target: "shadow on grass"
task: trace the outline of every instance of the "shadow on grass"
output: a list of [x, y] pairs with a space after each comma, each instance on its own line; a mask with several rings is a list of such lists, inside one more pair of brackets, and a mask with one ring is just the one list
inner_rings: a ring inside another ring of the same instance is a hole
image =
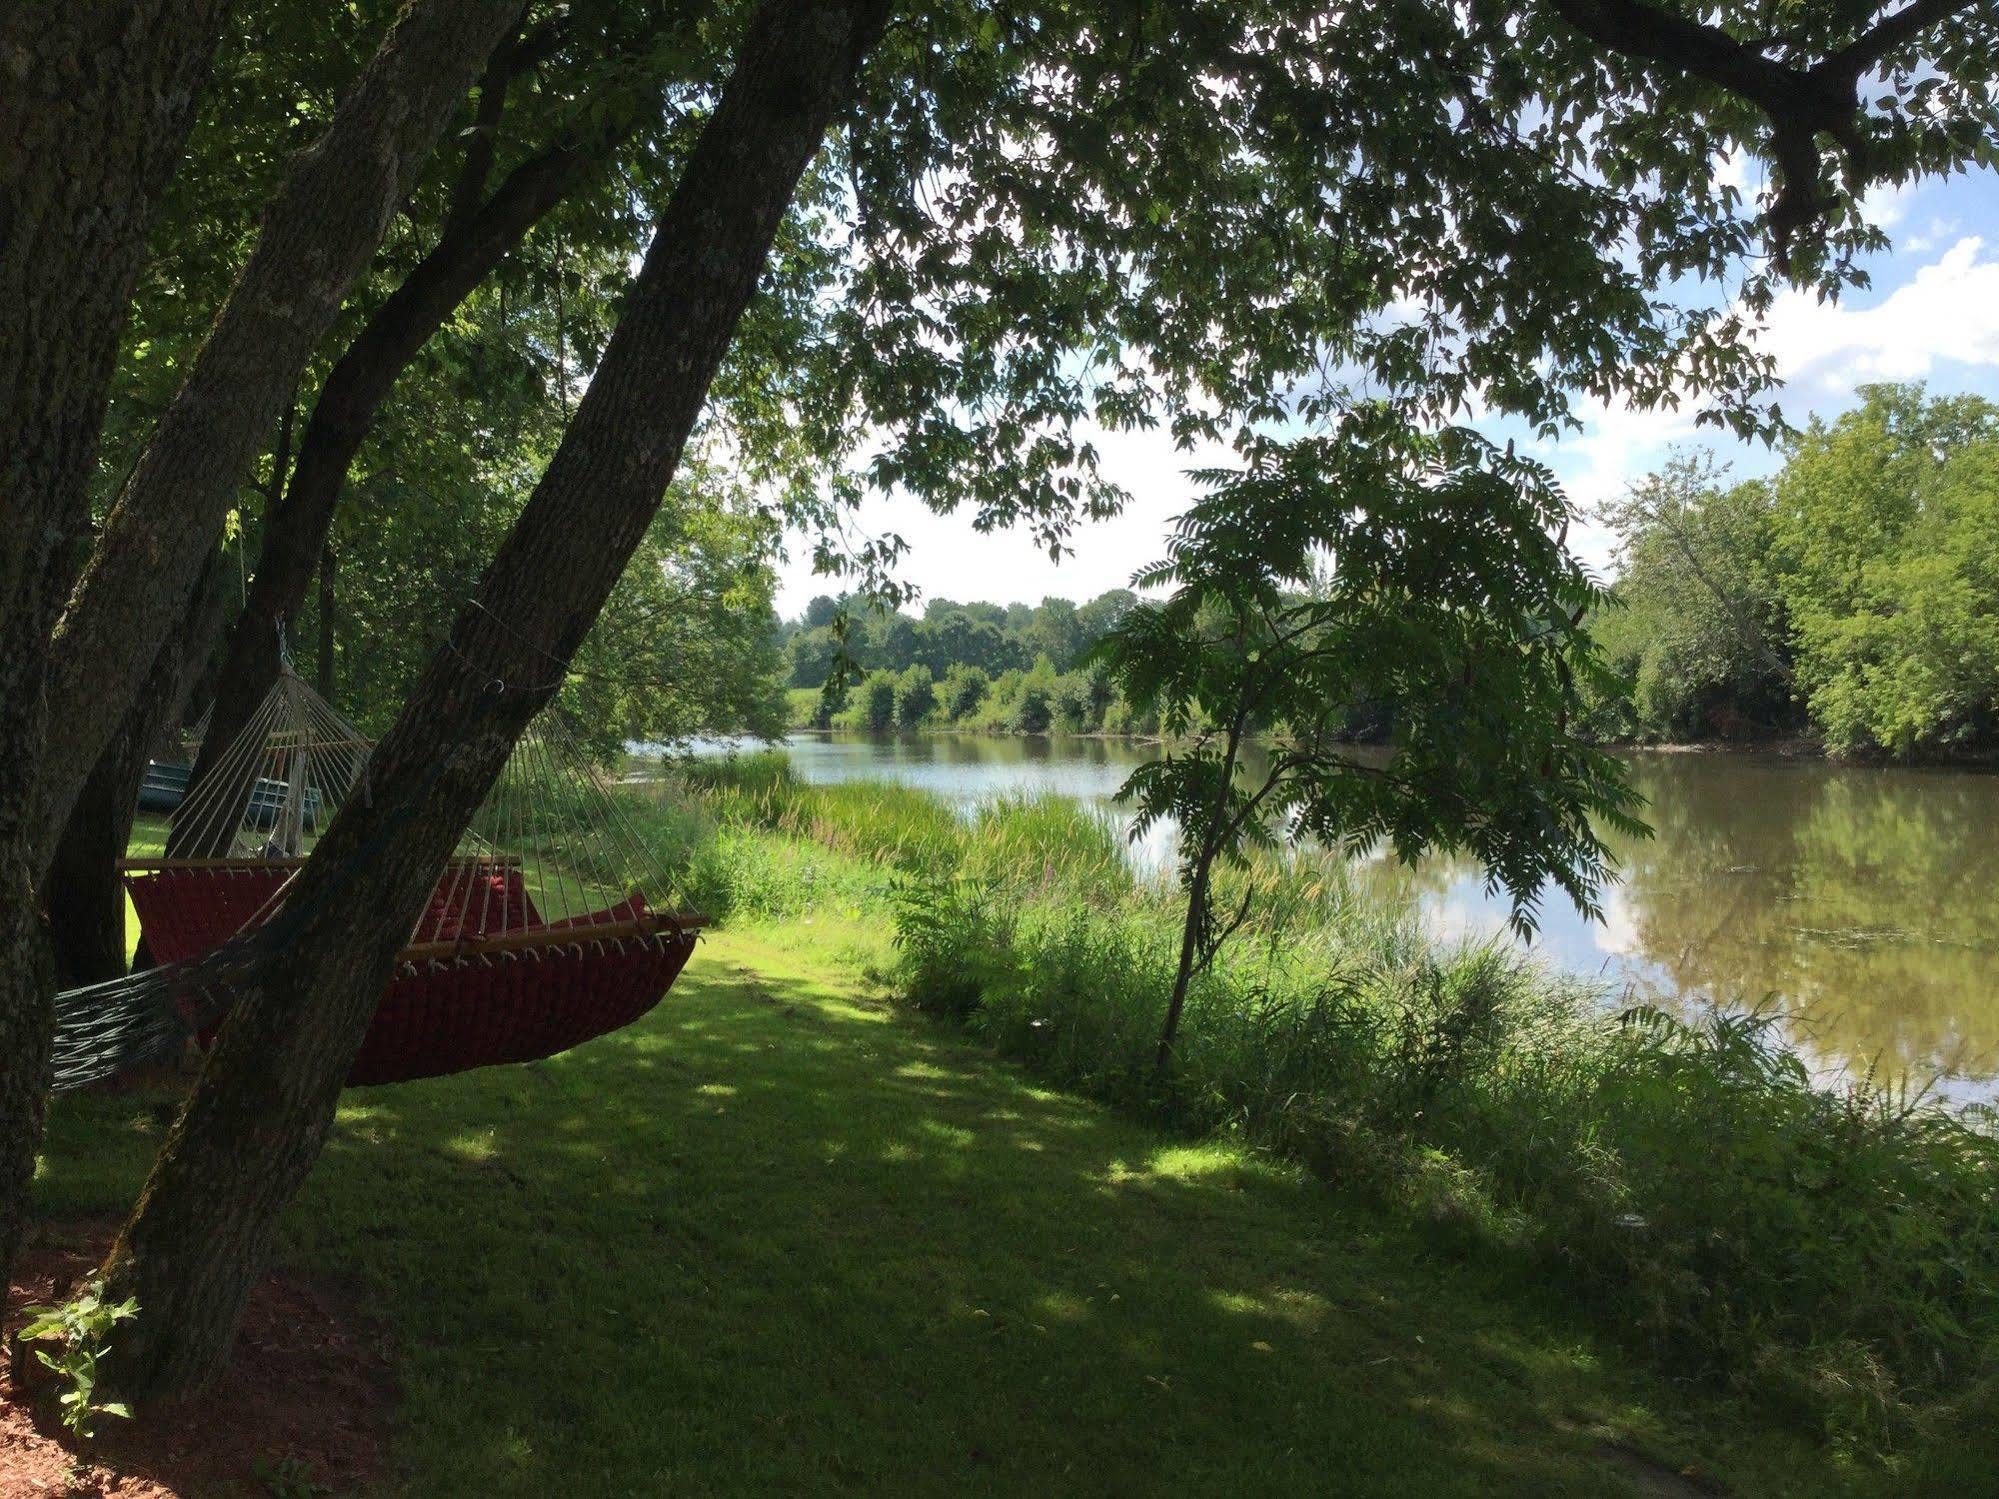
[[[1227, 1147], [1177, 1143], [1032, 1083], [940, 1030], [855, 1004], [849, 992], [760, 963], [754, 972], [727, 938], [706, 947], [668, 1001], [641, 1025], [550, 1062], [350, 1094], [324, 1161], [286, 1222], [287, 1258], [355, 1282], [397, 1329], [405, 1400], [398, 1439], [412, 1492], [437, 1494], [872, 1493], [1621, 1493], [1637, 1480], [1605, 1456], [1605, 1435], [1671, 1436], [1634, 1378], [1604, 1367], [1566, 1320], [1502, 1294], [1484, 1271], [1427, 1258], [1418, 1240], [1345, 1212], [1325, 1190]], [[98, 1211], [128, 1202], [160, 1129], [141, 1099], [82, 1099], [58, 1109], [38, 1190], [47, 1212]]]

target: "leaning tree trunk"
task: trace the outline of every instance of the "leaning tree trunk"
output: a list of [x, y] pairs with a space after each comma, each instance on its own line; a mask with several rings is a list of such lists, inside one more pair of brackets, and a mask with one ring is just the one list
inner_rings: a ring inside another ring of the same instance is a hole
[[336, 612], [336, 576], [337, 554], [329, 541], [323, 545], [318, 568], [316, 689], [321, 697], [331, 700], [335, 694]]
[[442, 652], [431, 660], [396, 725], [370, 758], [370, 798], [341, 809], [260, 945], [271, 955], [235, 993], [235, 1006], [106, 1266], [116, 1296], [136, 1295], [142, 1312], [115, 1340], [110, 1380], [125, 1392], [149, 1398], [197, 1390], [218, 1372], [279, 1217], [318, 1156], [347, 1074], [392, 967], [452, 848], [531, 717], [545, 702], [654, 516], [803, 172], [885, 20], [886, 0], [767, 0], [751, 21], [732, 77], [660, 222], [624, 315], [558, 451]]
[[282, 501], [266, 513], [262, 551], [245, 606], [232, 631], [209, 722], [191, 779], [198, 785], [253, 715], [279, 674], [279, 622], [299, 617], [351, 464], [397, 379], [450, 315], [543, 216], [584, 180], [594, 165], [592, 151], [608, 153], [625, 130], [617, 126], [588, 143], [551, 148], [514, 169], [485, 204], [455, 215], [439, 242], [376, 311], [327, 375], [301, 442], [298, 463]]
[[47, 857], [31, 815], [44, 758], [49, 633], [75, 571], [89, 519], [87, 491], [122, 327], [145, 246], [150, 212], [178, 161], [220, 30], [224, 0], [18, 0], [0, 10], [0, 422], [0, 1287], [18, 1244], [49, 1079], [52, 959], [36, 886]]
[[186, 621], [162, 649], [138, 696], [92, 773], [67, 823], [41, 890], [53, 940], [58, 982], [65, 985], [92, 983], [119, 976], [126, 968], [126, 915], [123, 883], [117, 866], [129, 842], [139, 793], [150, 756], [181, 721], [191, 691], [220, 634], [225, 600], [225, 554], [216, 552], [205, 569]]
[[51, 648], [48, 760], [30, 834], [45, 859], [93, 766], [150, 669], [154, 644], [182, 618], [205, 558], [217, 544], [233, 495], [354, 281], [363, 272], [456, 105], [489, 52], [518, 18], [526, 0], [419, 0], [392, 29], [337, 110], [325, 135], [298, 158], [264, 219], [257, 241], [184, 382], [161, 417], [64, 612]]
[[0, 618], [13, 630], [44, 635], [80, 557], [74, 554], [89, 520], [86, 491], [132, 289], [144, 256], [150, 211], [177, 163], [210, 63], [225, 6], [210, 0], [16, 0], [0, 22], [0, 271], [0, 519]]

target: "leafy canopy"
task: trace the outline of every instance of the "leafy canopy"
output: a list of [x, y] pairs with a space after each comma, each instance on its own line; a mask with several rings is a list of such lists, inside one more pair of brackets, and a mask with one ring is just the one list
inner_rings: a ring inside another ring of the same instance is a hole
[[[1475, 407], [1551, 429], [1572, 421], [1575, 401], [1689, 402], [1740, 431], [1774, 431], [1766, 361], [1745, 338], [1784, 273], [1764, 259], [1770, 200], [1749, 201], [1715, 168], [1724, 154], [1770, 157], [1769, 124], [1752, 104], [1674, 62], [1625, 54], [1578, 29], [1567, 2], [1508, 9], [1408, 3], [1346, 8], [1209, 0], [1160, 9], [1114, 0], [1058, 0], [1008, 10], [948, 0], [890, 29], [852, 110], [806, 179], [708, 409], [706, 439], [766, 512], [819, 528], [821, 560], [884, 584], [901, 542], [843, 538], [845, 508], [866, 488], [899, 489], [984, 527], [1021, 523], [1058, 549], [1079, 517], [1117, 508], [1125, 494], [1099, 466], [1098, 434], [1165, 423], [1179, 440], [1243, 443], [1288, 421], [1431, 430]], [[523, 17], [521, 65], [495, 121], [476, 89], [301, 391], [302, 407], [351, 332], [433, 243], [481, 150], [490, 184], [557, 141], [603, 137], [606, 169], [535, 231], [412, 372], [356, 468], [377, 503], [365, 524], [418, 550], [434, 539], [421, 507], [484, 516], [493, 472], [527, 473], [549, 447], [617, 315], [630, 264], [725, 74], [746, 8], [537, 0]], [[367, 0], [320, 24], [281, 2], [256, 0], [234, 18], [186, 164], [162, 210], [113, 405], [100, 492], [108, 496], [192, 353], [291, 153], [312, 139], [395, 7]], [[1854, 202], [1865, 183], [1944, 173], [1991, 150], [1990, 17], [1968, 12], [1880, 52], [1865, 169], [1793, 236], [1787, 274], [1828, 293], [1857, 280], [1852, 253], [1879, 241]], [[1848, 44], [1872, 15], [1722, 6], [1714, 22], [1802, 65]], [[374, 550], [351, 518], [336, 530], [335, 552]], [[246, 492], [244, 566], [255, 558], [255, 503]], [[1062, 667], [1076, 632], [1037, 645]], [[1007, 666], [953, 652], [995, 676]]]
[[[452, 224], [550, 152], [581, 147], [593, 163], [403, 370], [353, 463], [325, 548], [332, 578], [289, 624], [293, 645], [306, 658], [331, 602], [332, 694], [371, 730], [385, 726], [528, 496], [619, 316], [632, 269], [731, 57], [739, 14], [667, 0], [536, 0], [469, 96], [389, 231], [371, 269], [298, 384], [291, 428], [244, 484], [228, 537], [231, 603], [243, 598], [257, 566], [270, 498], [285, 485], [279, 454], [295, 456], [329, 369]], [[612, 755], [627, 737], [666, 741], [702, 731], [772, 731], [779, 726], [770, 560], [777, 539], [764, 486], [812, 468], [784, 414], [783, 349], [795, 346], [824, 267], [808, 226], [824, 182], [813, 179], [778, 245], [768, 286], [744, 326], [699, 449], [579, 658], [564, 701], [594, 751]], [[232, 11], [187, 154], [160, 210], [116, 378], [96, 497], [107, 504], [191, 362], [294, 152], [314, 140], [401, 6], [369, 0], [322, 18], [280, 0], [255, 0]]]
[[[1718, 169], [1726, 157], [1771, 157], [1770, 123], [1755, 105], [1675, 59], [1637, 56], [1585, 34], [1559, 4], [1302, 6], [1275, 0], [1201, 0], [1165, 7], [1071, 0], [1001, 10], [960, 0], [889, 33], [848, 126], [829, 149], [851, 201], [827, 220], [841, 244], [799, 411], [816, 452], [857, 455], [837, 496], [896, 487], [940, 509], [967, 508], [979, 528], [1022, 523], [1058, 549], [1078, 516], [1116, 508], [1124, 493], [1099, 467], [1096, 433], [1166, 424], [1179, 441], [1249, 442], [1272, 423], [1360, 421], [1429, 430], [1478, 408], [1553, 431], [1574, 420], [1576, 396], [1643, 407], [1686, 401], [1740, 433], [1775, 431], [1767, 360], [1747, 337], [1786, 275], [1828, 294], [1859, 279], [1852, 256], [1881, 242], [1854, 202], [1866, 182], [1946, 173], [1991, 152], [1996, 118], [1988, 86], [1992, 20], [1976, 11], [1884, 40], [1873, 56], [1867, 161], [1811, 222], [1787, 228], [1785, 270], [1766, 257], [1774, 195], [1750, 200]], [[1772, 12], [1744, 4], [1716, 8], [1716, 22], [1796, 66], [1826, 57], [1866, 29], [1874, 7]], [[821, 550], [825, 565], [879, 573], [901, 547], [894, 536]]]

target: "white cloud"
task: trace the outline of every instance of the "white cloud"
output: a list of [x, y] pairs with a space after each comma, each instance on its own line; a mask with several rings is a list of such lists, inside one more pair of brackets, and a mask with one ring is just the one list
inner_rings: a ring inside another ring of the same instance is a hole
[[[1577, 406], [1584, 430], [1547, 448], [1542, 455], [1557, 475], [1569, 497], [1586, 517], [1602, 502], [1620, 495], [1631, 480], [1655, 467], [1672, 445], [1695, 436], [1694, 408], [1637, 410], [1626, 406], [1607, 407], [1593, 399]], [[1579, 558], [1602, 575], [1610, 570], [1614, 538], [1609, 530], [1586, 519], [1570, 531], [1569, 544]]]
[[[1862, 383], [1930, 377], [1940, 362], [1999, 367], [1999, 264], [1978, 236], [1965, 236], [1872, 306], [1822, 302], [1805, 292], [1784, 292], [1773, 306], [1758, 345], [1773, 356], [1786, 388], [1779, 398], [1794, 422], [1812, 407], [1839, 407]], [[1585, 429], [1546, 450], [1546, 456], [1575, 502], [1586, 510], [1620, 493], [1629, 482], [1656, 468], [1676, 443], [1713, 439], [1710, 431], [1696, 427], [1691, 401], [1677, 410], [1640, 411], [1590, 402], [1578, 409]], [[1601, 569], [1608, 563], [1612, 538], [1599, 527], [1585, 525], [1570, 537], [1582, 559]], [[1767, 449], [1735, 449], [1752, 471], [1768, 461]]]
[[1925, 230], [1904, 236], [1898, 248], [1910, 253], [1926, 253], [1958, 232], [1961, 226], [1961, 220], [1954, 218], [1946, 219], [1932, 215]]
[[[854, 533], [873, 536], [894, 532], [909, 544], [897, 576], [918, 588], [923, 598], [1035, 603], [1050, 594], [1082, 601], [1108, 590], [1128, 586], [1132, 573], [1162, 558], [1168, 523], [1190, 503], [1197, 491], [1186, 470], [1231, 463], [1233, 455], [1220, 445], [1181, 451], [1165, 431], [1106, 432], [1093, 428], [1083, 434], [1097, 446], [1103, 471], [1130, 492], [1131, 502], [1116, 518], [1079, 525], [1069, 540], [1071, 552], [1056, 564], [1022, 527], [982, 535], [973, 530], [970, 511], [939, 516], [913, 498], [900, 495], [870, 497], [850, 523]], [[810, 542], [793, 537], [791, 562], [780, 570], [779, 612], [795, 616], [814, 594], [839, 592], [843, 580], [812, 575]]]
[[1620, 493], [1631, 476], [1644, 471], [1651, 454], [1696, 434], [1695, 407], [1636, 409], [1626, 406], [1607, 406], [1593, 399], [1579, 404], [1577, 413], [1583, 423], [1583, 432], [1558, 443], [1553, 454], [1553, 465], [1572, 499], [1581, 506], [1593, 506]]
[[1711, 175], [1716, 186], [1732, 187], [1747, 196], [1760, 189], [1762, 172], [1757, 171], [1758, 182], [1751, 183], [1750, 168], [1753, 158], [1745, 152], [1724, 152], [1715, 153], [1711, 163]]
[[1999, 365], [1999, 260], [1987, 254], [1981, 237], [1968, 236], [1958, 239], [1939, 259], [1916, 270], [1910, 279], [1872, 307], [1820, 302], [1805, 292], [1786, 292], [1774, 304], [1761, 346], [1775, 356], [1786, 383], [1810, 395], [1818, 391], [1846, 391], [1869, 381], [1926, 377], [1941, 360], [1971, 365]]
[[1894, 227], [1907, 215], [1911, 197], [1922, 188], [1919, 183], [1884, 183], [1869, 189], [1861, 199], [1861, 215], [1871, 224], [1884, 230]]

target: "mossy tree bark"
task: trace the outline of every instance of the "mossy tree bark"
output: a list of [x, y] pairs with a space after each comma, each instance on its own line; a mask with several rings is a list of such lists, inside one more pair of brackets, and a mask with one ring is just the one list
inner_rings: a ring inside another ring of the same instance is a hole
[[662, 217], [625, 312], [560, 447], [477, 592], [371, 759], [371, 797], [343, 809], [301, 874], [280, 918], [257, 939], [273, 957], [240, 986], [208, 1061], [105, 1265], [116, 1295], [136, 1295], [142, 1312], [115, 1341], [108, 1377], [121, 1392], [141, 1398], [181, 1395], [206, 1385], [224, 1362], [247, 1292], [266, 1256], [278, 1217], [318, 1157], [342, 1086], [399, 951], [458, 837], [533, 714], [544, 704], [655, 514], [804, 171], [886, 20], [887, 0], [766, 0], [750, 21], [733, 74]]
[[89, 518], [87, 490], [121, 330], [143, 255], [151, 212], [180, 155], [220, 32], [224, 0], [21, 0], [0, 10], [0, 1278], [17, 1247], [48, 1086], [53, 961], [37, 886], [48, 855], [32, 815], [45, 752], [49, 632], [79, 563]]

